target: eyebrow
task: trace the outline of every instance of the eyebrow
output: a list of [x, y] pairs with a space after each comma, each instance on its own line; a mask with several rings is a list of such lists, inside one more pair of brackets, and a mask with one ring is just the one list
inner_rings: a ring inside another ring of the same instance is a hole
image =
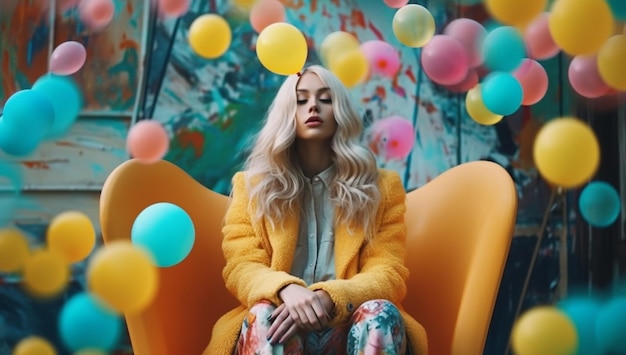
[[[325, 87], [318, 89], [317, 92], [330, 91], [330, 88], [328, 87]], [[311, 90], [305, 89], [296, 89], [296, 92], [303, 92], [307, 93]]]

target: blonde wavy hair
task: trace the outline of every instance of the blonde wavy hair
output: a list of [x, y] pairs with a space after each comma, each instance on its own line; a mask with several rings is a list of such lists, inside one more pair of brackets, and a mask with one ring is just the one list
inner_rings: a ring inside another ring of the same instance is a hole
[[[289, 75], [281, 86], [267, 112], [265, 124], [258, 134], [250, 155], [245, 163], [245, 167], [248, 190], [256, 208], [255, 218], [267, 217], [273, 229], [288, 213], [294, 213], [302, 201], [305, 181], [299, 170], [295, 152], [297, 99], [296, 90], [300, 77], [296, 75]], [[336, 208], [338, 221], [352, 226], [361, 225], [369, 240], [373, 235], [376, 215], [381, 196], [377, 186], [378, 172], [375, 156], [359, 142], [363, 128], [361, 119], [350, 100], [349, 94], [346, 88], [332, 72], [320, 66], [314, 65], [305, 69], [302, 73], [310, 72], [316, 74], [324, 85], [330, 89], [333, 111], [338, 126], [331, 143], [332, 161], [336, 170], [329, 187], [331, 200]]]

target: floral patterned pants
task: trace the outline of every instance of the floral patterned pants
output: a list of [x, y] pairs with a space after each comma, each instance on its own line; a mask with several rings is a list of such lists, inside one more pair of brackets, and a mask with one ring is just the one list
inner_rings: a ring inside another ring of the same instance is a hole
[[235, 355], [300, 355], [307, 354], [340, 355], [401, 355], [406, 354], [406, 339], [404, 323], [398, 310], [392, 303], [386, 300], [372, 300], [362, 304], [353, 314], [348, 324], [331, 328], [317, 332], [308, 332], [294, 337], [284, 344], [276, 344], [272, 346], [267, 340], [267, 333], [271, 324], [268, 320], [269, 316], [276, 307], [268, 301], [262, 301], [253, 306], [243, 323], [240, 335], [235, 350]]

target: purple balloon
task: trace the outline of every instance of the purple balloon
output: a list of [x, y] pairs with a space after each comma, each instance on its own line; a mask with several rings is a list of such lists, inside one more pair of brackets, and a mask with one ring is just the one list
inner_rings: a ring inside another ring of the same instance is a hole
[[55, 48], [51, 55], [49, 64], [51, 72], [58, 75], [72, 75], [82, 68], [86, 60], [86, 51], [84, 47], [81, 43], [74, 41], [67, 41], [62, 43]]

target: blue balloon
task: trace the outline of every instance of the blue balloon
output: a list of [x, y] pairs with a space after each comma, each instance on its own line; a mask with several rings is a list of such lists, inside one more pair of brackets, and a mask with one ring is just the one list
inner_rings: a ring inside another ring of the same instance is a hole
[[53, 74], [49, 74], [39, 78], [31, 89], [43, 94], [52, 102], [55, 116], [55, 118], [48, 135], [50, 137], [57, 138], [65, 135], [74, 123], [78, 117], [83, 104], [83, 100], [81, 92], [77, 84], [71, 77], [65, 76], [58, 76]]
[[491, 112], [504, 116], [510, 115], [517, 111], [521, 105], [523, 98], [523, 90], [521, 85], [517, 79], [512, 74], [504, 72], [493, 72], [486, 77], [480, 85], [482, 98], [485, 105]]
[[558, 308], [563, 311], [573, 323], [578, 334], [579, 343], [576, 355], [601, 355], [597, 348], [595, 332], [595, 327], [596, 315], [601, 307], [600, 302], [592, 298], [580, 297], [566, 299], [558, 303]]
[[598, 349], [601, 354], [626, 354], [626, 297], [621, 296], [608, 301], [602, 306], [596, 316], [595, 329], [595, 334], [597, 341], [597, 345]]
[[113, 350], [118, 343], [122, 334], [122, 322], [120, 317], [104, 306], [93, 295], [83, 292], [74, 295], [69, 301], [65, 303], [59, 317], [59, 330], [62, 341], [72, 352], [88, 348], [107, 352]]
[[485, 66], [492, 71], [499, 71], [510, 72], [519, 67], [526, 55], [526, 48], [524, 40], [521, 34], [516, 28], [509, 26], [501, 26], [493, 29], [485, 36], [481, 48]]
[[131, 233], [131, 239], [134, 244], [145, 248], [152, 256], [157, 266], [162, 267], [168, 267], [176, 265], [185, 259], [192, 250], [195, 240], [195, 228], [192, 220], [185, 210], [178, 206], [172, 203], [160, 202], [151, 205], [144, 209], [136, 218], [132, 226]]
[[19, 157], [26, 156], [34, 152], [38, 147], [42, 139], [42, 137], [40, 133], [22, 129], [19, 125], [13, 125], [7, 124], [5, 117], [0, 117], [0, 148], [6, 153], [10, 155]]
[[582, 216], [590, 225], [597, 227], [607, 227], [614, 223], [620, 215], [621, 207], [621, 202], [619, 194], [613, 186], [603, 181], [593, 181], [584, 187], [579, 197], [579, 209]]
[[10, 96], [5, 105], [3, 113], [3, 117], [5, 124], [22, 133], [34, 134], [38, 137], [43, 138], [49, 131], [55, 119], [53, 105], [50, 99], [45, 95], [37, 91], [29, 89], [25, 89], [16, 92]]

